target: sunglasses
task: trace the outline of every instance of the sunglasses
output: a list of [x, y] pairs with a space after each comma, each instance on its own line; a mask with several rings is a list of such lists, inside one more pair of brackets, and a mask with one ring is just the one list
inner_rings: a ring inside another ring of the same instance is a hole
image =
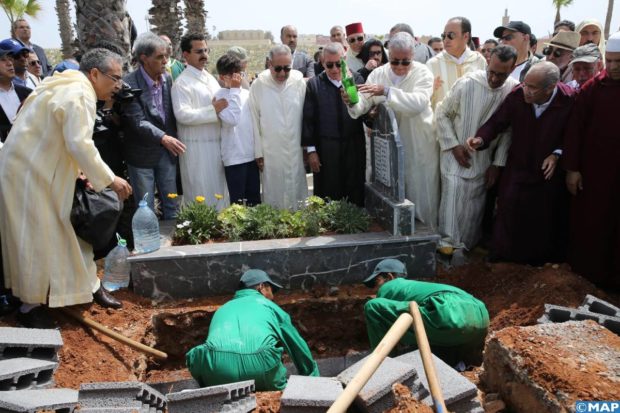
[[326, 62], [325, 64], [326, 68], [331, 69], [333, 69], [334, 65], [338, 68], [341, 68], [341, 64], [339, 60], [338, 62]]
[[515, 35], [513, 34], [509, 34], [498, 38], [499, 41], [510, 41], [515, 38]]
[[38, 60], [36, 60], [29, 62], [29, 65], [32, 66], [40, 66], [41, 64], [42, 63]]
[[454, 40], [457, 36], [458, 35], [454, 32], [449, 32], [447, 33], [442, 33], [440, 36], [442, 40], [445, 40], [447, 38], [450, 40]]
[[273, 66], [274, 71], [278, 73], [279, 73], [284, 70], [285, 74], [286, 73], [290, 72], [292, 68], [290, 65], [285, 65], [287, 66]]
[[359, 36], [355, 37], [347, 38], [348, 43], [363, 42], [364, 40], [364, 36]]
[[567, 50], [563, 50], [558, 48], [554, 49], [553, 47], [548, 46], [543, 49], [543, 53], [545, 56], [549, 56], [553, 54], [554, 57], [558, 58], [560, 57], [567, 52], [570, 52]]
[[405, 67], [410, 65], [411, 64], [411, 60], [405, 59], [401, 59], [403, 60], [391, 60], [390, 63], [391, 65], [396, 66], [400, 65]]

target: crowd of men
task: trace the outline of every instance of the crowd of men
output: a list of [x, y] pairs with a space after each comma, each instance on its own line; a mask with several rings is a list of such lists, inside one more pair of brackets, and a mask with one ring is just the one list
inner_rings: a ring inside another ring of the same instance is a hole
[[[474, 41], [471, 23], [463, 16], [448, 19], [440, 36], [420, 44], [409, 24], [394, 24], [385, 43], [367, 36], [361, 23], [333, 27], [317, 62], [297, 48], [297, 30], [291, 24], [281, 28], [281, 43], [270, 49], [266, 69], [249, 83], [247, 50], [234, 46], [216, 61], [217, 77], [206, 70], [210, 50], [203, 34], [187, 33], [180, 42], [182, 59], [173, 59], [170, 38], [149, 33], [140, 34], [133, 43], [133, 70], [123, 76], [119, 51], [104, 41], [77, 61], [63, 61], [52, 74], [43, 49], [30, 42], [31, 30], [26, 20], [16, 20], [11, 38], [0, 42], [0, 208], [4, 286], [13, 292], [0, 291], [0, 312], [15, 306], [13, 296], [21, 300], [17, 320], [29, 328], [51, 325], [44, 306], [59, 307], [94, 301], [107, 308], [122, 306], [97, 280], [92, 247], [76, 236], [69, 219], [76, 179], [82, 175], [96, 191], [109, 185], [121, 198], [146, 199], [152, 209], [158, 192], [163, 219], [174, 219], [178, 208], [176, 194], [182, 191], [186, 203], [200, 196], [220, 210], [231, 203], [268, 204], [281, 208], [298, 209], [308, 194], [306, 167], [314, 174], [314, 195], [364, 204], [364, 184], [368, 177], [369, 137], [378, 104], [394, 111], [405, 154], [405, 194], [415, 205], [416, 219], [442, 235], [438, 251], [450, 257], [472, 249], [481, 242], [485, 218], [495, 215], [490, 246], [490, 259], [535, 264], [568, 261], [573, 269], [603, 287], [620, 289], [620, 139], [611, 114], [620, 97], [620, 31], [605, 41], [598, 21], [558, 22], [540, 57], [529, 25], [515, 20], [492, 31], [497, 40]], [[238, 364], [264, 373], [262, 388], [282, 388], [281, 349], [272, 345], [273, 337], [284, 344], [302, 374], [319, 374], [304, 342], [278, 306], [263, 303], [278, 286], [262, 271], [254, 270], [244, 275], [233, 305], [223, 307], [214, 319], [207, 344], [188, 353], [188, 366], [199, 382], [240, 379]], [[484, 305], [460, 290], [398, 279], [407, 274], [400, 262], [381, 263], [366, 282], [380, 286], [378, 298], [365, 307], [373, 347], [407, 301], [432, 299], [428, 306], [452, 309], [450, 314], [427, 314], [437, 347], [449, 347], [452, 362], [464, 357], [453, 345], [479, 349], [489, 322]], [[115, 134], [116, 146], [92, 140], [97, 108], [113, 110], [106, 124]], [[360, 101], [353, 104], [342, 88], [343, 61], [358, 87]], [[231, 341], [231, 336], [270, 353], [250, 360]], [[230, 332], [229, 317], [247, 321], [243, 311], [252, 313], [256, 328]], [[476, 325], [442, 325], [454, 313], [465, 314]], [[472, 334], [455, 344], [454, 329], [467, 329]], [[120, 89], [134, 90], [131, 97], [117, 101]], [[279, 328], [264, 335], [259, 321]], [[207, 375], [204, 369], [219, 363], [223, 368]]]

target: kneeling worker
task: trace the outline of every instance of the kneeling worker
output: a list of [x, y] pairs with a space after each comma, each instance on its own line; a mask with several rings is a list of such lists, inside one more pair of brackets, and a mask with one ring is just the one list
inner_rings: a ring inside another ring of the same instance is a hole
[[291, 322], [290, 316], [273, 302], [273, 293], [282, 287], [271, 280], [266, 272], [256, 269], [252, 269], [245, 272], [241, 278], [239, 289], [231, 300], [216, 311], [211, 322], [206, 342], [191, 349], [186, 355], [186, 364], [193, 377], [202, 387], [254, 379], [256, 390], [283, 390], [287, 384], [286, 370], [282, 362], [283, 351], [287, 352], [301, 375], [312, 376], [319, 376], [318, 367], [312, 356], [308, 346]]
[[[377, 264], [372, 274], [364, 280], [364, 284], [372, 288], [378, 288], [376, 298], [367, 302], [365, 306], [366, 323], [371, 347], [375, 348], [401, 313], [409, 312], [409, 303], [414, 300], [418, 305], [432, 352], [453, 367], [461, 360], [467, 364], [480, 364], [489, 322], [489, 317], [485, 304], [461, 289], [449, 285], [411, 280], [406, 280], [406, 269], [403, 263], [394, 259], [385, 259]], [[411, 328], [399, 342], [404, 345], [417, 347], [415, 336]]]

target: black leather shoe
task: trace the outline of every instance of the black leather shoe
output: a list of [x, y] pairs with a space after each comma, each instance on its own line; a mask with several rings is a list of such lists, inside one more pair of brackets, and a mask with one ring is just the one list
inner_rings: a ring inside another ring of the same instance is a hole
[[57, 328], [54, 321], [46, 308], [42, 306], [38, 306], [26, 313], [23, 313], [19, 311], [17, 312], [16, 319], [22, 326], [27, 328], [50, 329]]
[[0, 316], [8, 315], [16, 310], [21, 304], [19, 300], [9, 294], [2, 294], [0, 297]]
[[93, 298], [96, 303], [105, 308], [113, 308], [117, 309], [122, 307], [122, 302], [116, 299], [102, 286], [93, 294]]

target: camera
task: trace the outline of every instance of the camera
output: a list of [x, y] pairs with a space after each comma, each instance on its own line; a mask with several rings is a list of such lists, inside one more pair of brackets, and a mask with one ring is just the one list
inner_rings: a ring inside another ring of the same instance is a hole
[[104, 108], [105, 104], [105, 101], [98, 101], [94, 130], [94, 134], [100, 133], [106, 131], [111, 126], [111, 122], [114, 122], [113, 118], [114, 114], [120, 116], [125, 105], [130, 103], [141, 95], [142, 91], [141, 89], [134, 89], [129, 84], [122, 80], [122, 84], [120, 90], [113, 95], [112, 98], [114, 102], [111, 108]]

